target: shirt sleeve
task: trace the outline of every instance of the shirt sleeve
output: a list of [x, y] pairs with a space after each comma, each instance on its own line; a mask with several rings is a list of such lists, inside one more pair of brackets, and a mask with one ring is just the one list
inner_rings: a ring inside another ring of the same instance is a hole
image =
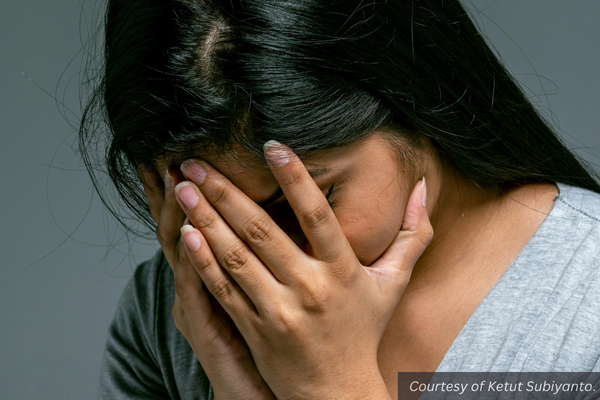
[[108, 338], [101, 369], [99, 399], [168, 399], [169, 397], [160, 368], [155, 339], [156, 291], [162, 255], [160, 251], [154, 258], [140, 265], [125, 289], [119, 302], [115, 315], [108, 332]]

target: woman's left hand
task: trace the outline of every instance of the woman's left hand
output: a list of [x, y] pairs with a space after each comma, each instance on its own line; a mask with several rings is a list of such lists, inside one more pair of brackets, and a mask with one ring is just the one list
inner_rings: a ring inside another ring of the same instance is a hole
[[[295, 213], [312, 249], [312, 255], [305, 254], [273, 221], [266, 212], [216, 170], [203, 161], [195, 162], [204, 172], [183, 167], [184, 175], [193, 182], [182, 182], [177, 187], [178, 201], [194, 227], [183, 227], [182, 232], [189, 259], [208, 289], [231, 317], [247, 343], [260, 373], [278, 399], [388, 399], [389, 395], [378, 368], [377, 349], [386, 326], [409, 280], [414, 265], [432, 238], [433, 232], [423, 201], [426, 189], [422, 180], [417, 183], [408, 200], [402, 227], [394, 241], [376, 262], [367, 267], [358, 261], [326, 199], [297, 156], [285, 146], [276, 144], [264, 150], [273, 174]], [[191, 234], [200, 239], [200, 248], [194, 247]]]

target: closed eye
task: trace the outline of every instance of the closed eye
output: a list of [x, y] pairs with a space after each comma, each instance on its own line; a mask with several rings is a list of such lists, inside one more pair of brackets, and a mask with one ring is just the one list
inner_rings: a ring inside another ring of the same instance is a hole
[[[281, 196], [274, 200], [271, 200], [267, 202], [262, 202], [257, 204], [263, 208], [263, 209], [272, 208], [272, 206], [276, 206], [281, 204], [285, 199], [285, 195], [281, 195]], [[329, 205], [333, 207], [334, 203], [331, 199], [332, 194], [335, 184], [335, 183], [330, 186], [325, 194], [325, 197], [328, 202]], [[268, 203], [269, 204], [261, 205], [264, 203]]]
[[325, 195], [325, 197], [327, 200], [331, 208], [332, 206], [333, 208], [334, 203], [331, 199], [331, 197], [335, 183], [333, 184], [332, 184]]

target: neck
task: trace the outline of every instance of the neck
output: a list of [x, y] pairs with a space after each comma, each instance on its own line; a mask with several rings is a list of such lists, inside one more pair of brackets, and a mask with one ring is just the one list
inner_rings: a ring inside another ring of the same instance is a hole
[[432, 200], [428, 206], [432, 225], [434, 229], [434, 238], [415, 266], [412, 280], [418, 281], [431, 278], [442, 279], [454, 269], [466, 263], [477, 254], [478, 243], [482, 241], [494, 241], [499, 238], [498, 222], [502, 221], [503, 216], [507, 211], [505, 207], [505, 196], [496, 187], [479, 187], [456, 169], [451, 167], [440, 167], [437, 172], [428, 178], [428, 197]]
[[428, 206], [434, 232], [434, 238], [413, 269], [411, 283], [421, 283], [444, 282], [456, 276], [458, 271], [463, 277], [468, 273], [473, 280], [488, 274], [491, 279], [496, 279], [514, 259], [522, 248], [533, 235], [553, 206], [557, 189], [555, 185], [545, 184], [531, 184], [520, 186], [514, 186], [501, 190], [495, 187], [480, 187], [454, 168], [438, 168], [438, 173], [427, 176], [428, 190], [432, 187], [432, 202]]

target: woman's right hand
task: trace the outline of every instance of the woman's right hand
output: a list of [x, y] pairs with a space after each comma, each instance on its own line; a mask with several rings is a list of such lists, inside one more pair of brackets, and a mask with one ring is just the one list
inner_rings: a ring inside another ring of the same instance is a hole
[[[175, 325], [188, 341], [212, 385], [216, 400], [276, 399], [258, 371], [246, 343], [229, 316], [208, 291], [189, 260], [180, 237], [180, 229], [185, 223], [185, 215], [175, 197], [174, 187], [185, 179], [178, 169], [169, 167], [163, 181], [158, 173], [140, 170], [153, 219], [157, 222], [157, 238], [173, 271], [175, 286], [175, 299], [172, 311]], [[187, 315], [183, 317], [183, 304]], [[193, 310], [193, 315], [188, 314]]]

